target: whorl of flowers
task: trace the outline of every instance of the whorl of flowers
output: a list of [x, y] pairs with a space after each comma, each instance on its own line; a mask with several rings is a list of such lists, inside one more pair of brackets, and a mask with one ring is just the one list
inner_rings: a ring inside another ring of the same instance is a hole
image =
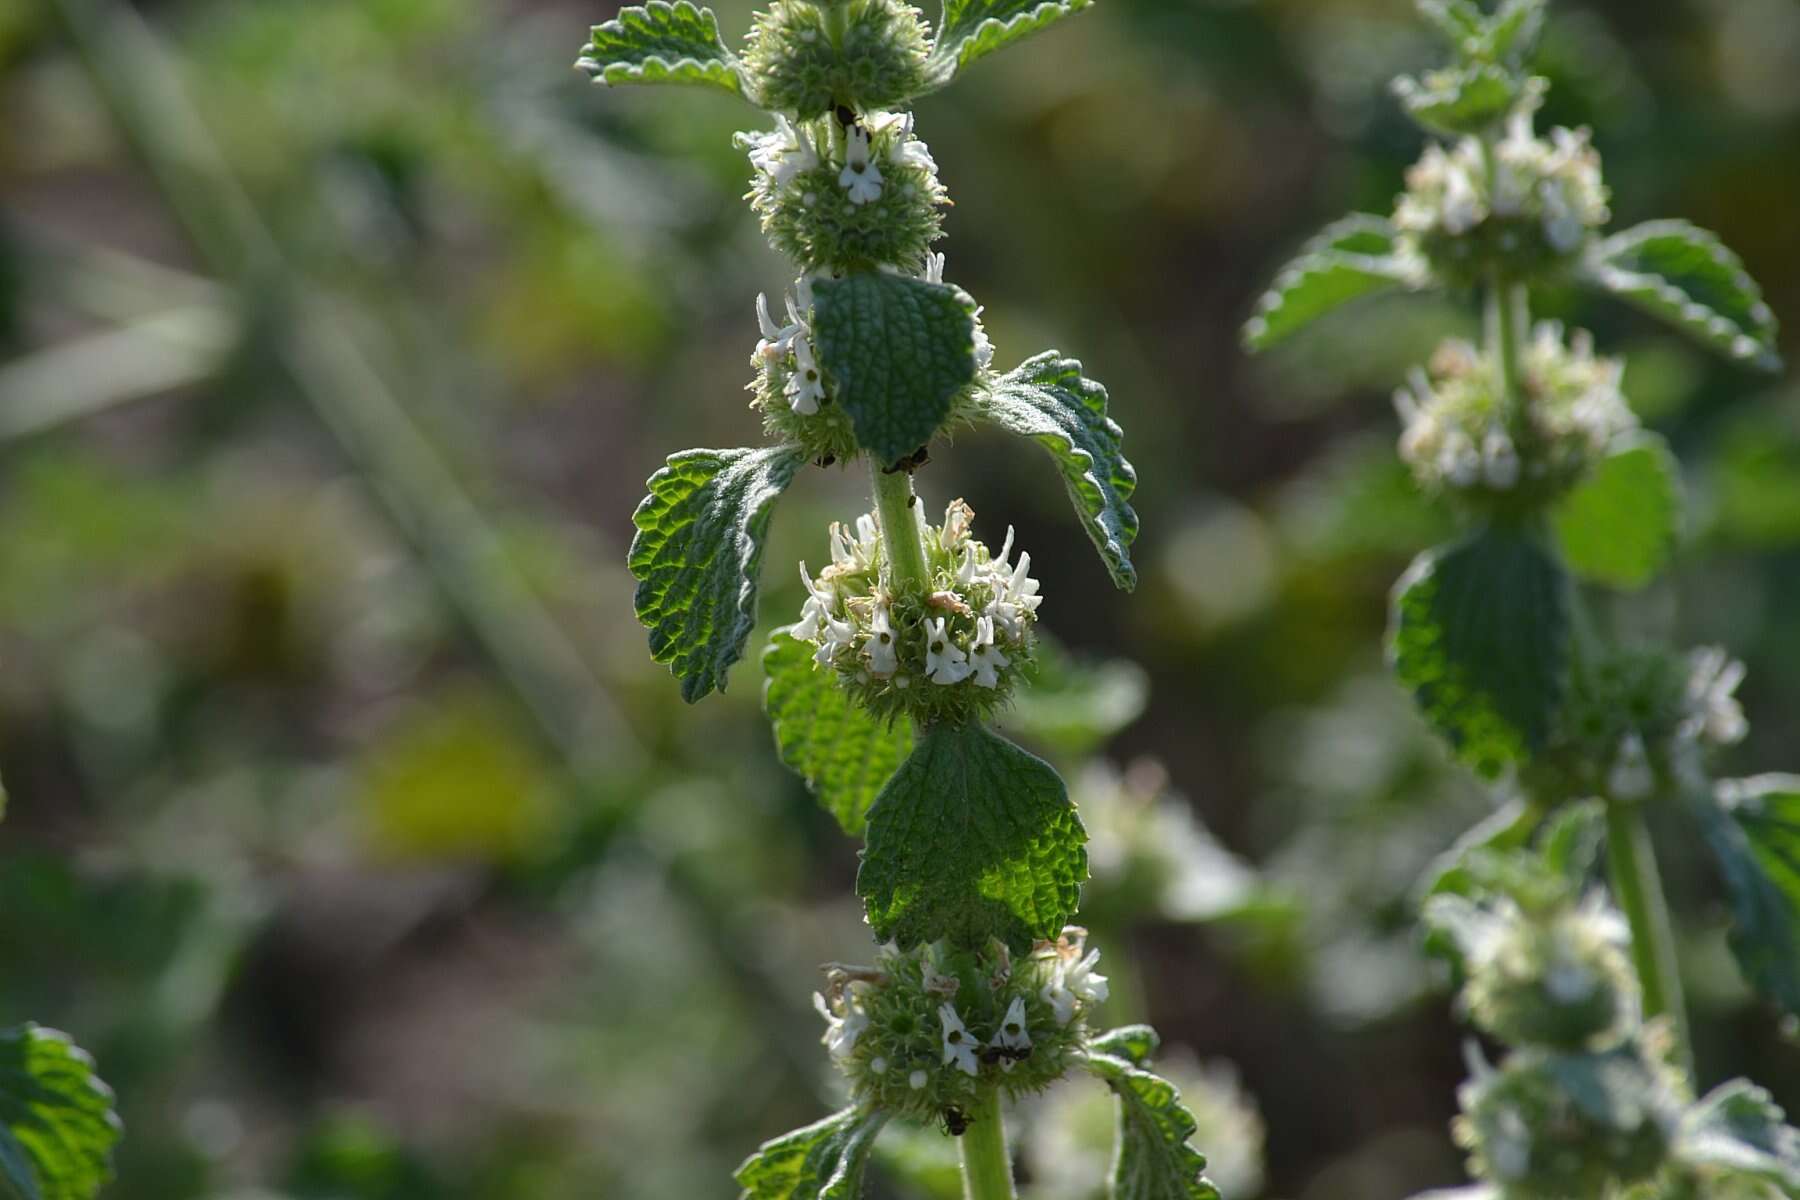
[[1509, 413], [1494, 360], [1466, 341], [1451, 339], [1439, 346], [1426, 370], [1416, 370], [1394, 401], [1405, 427], [1399, 443], [1400, 454], [1422, 486], [1488, 502], [1523, 504], [1565, 490], [1606, 453], [1616, 439], [1638, 427], [1621, 389], [1622, 361], [1595, 356], [1591, 336], [1579, 329], [1566, 339], [1560, 322], [1540, 322], [1521, 353], [1521, 412]]
[[1748, 724], [1735, 692], [1744, 677], [1744, 666], [1719, 647], [1699, 647], [1685, 654], [1627, 646], [1599, 656], [1572, 680], [1559, 734], [1528, 771], [1530, 785], [1555, 787], [1557, 794], [1608, 796], [1634, 802], [1652, 797], [1669, 781], [1694, 776], [1706, 751], [1735, 744], [1747, 734]]
[[827, 1026], [823, 1041], [857, 1098], [895, 1114], [929, 1122], [973, 1106], [979, 1085], [992, 1082], [1014, 1097], [1039, 1092], [1066, 1073], [1082, 1043], [1087, 1012], [1107, 997], [1107, 980], [1095, 971], [1099, 952], [1085, 950], [1085, 931], [1071, 926], [1057, 942], [1040, 942], [1027, 958], [1015, 962], [998, 942], [986, 954], [951, 957], [940, 947], [924, 946], [904, 954], [887, 948], [868, 968], [833, 964], [826, 968], [827, 988], [814, 1001]]
[[919, 515], [928, 579], [925, 587], [899, 587], [888, 570], [882, 532], [873, 514], [860, 517], [853, 528], [834, 523], [830, 532], [832, 561], [814, 577], [803, 563], [799, 569], [808, 593], [799, 622], [788, 630], [794, 639], [814, 645], [817, 666], [834, 671], [859, 704], [888, 719], [909, 715], [924, 722], [977, 719], [1004, 703], [1033, 653], [1033, 629], [1041, 600], [1026, 552], [1012, 562], [1012, 531], [997, 556], [969, 534], [974, 512], [958, 499], [947, 507], [943, 525], [932, 528]]
[[[751, 76], [759, 81], [759, 100], [766, 108], [805, 119], [825, 115], [841, 102], [863, 111], [899, 104], [924, 91], [928, 38], [919, 10], [901, 0], [836, 0], [832, 5], [806, 0], [775, 0], [766, 11], [757, 14], [743, 58]], [[833, 7], [842, 25], [841, 35], [834, 37], [828, 25]]]
[[913, 114], [873, 111], [846, 126], [833, 117], [797, 121], [778, 115], [775, 130], [737, 135], [755, 170], [748, 198], [774, 248], [796, 260], [805, 271], [881, 266], [914, 270], [940, 235], [946, 195], [927, 145], [913, 135]]
[[1446, 279], [1475, 283], [1493, 264], [1505, 264], [1516, 274], [1523, 263], [1545, 270], [1578, 256], [1593, 232], [1609, 220], [1609, 192], [1603, 180], [1600, 159], [1587, 130], [1553, 129], [1546, 139], [1534, 134], [1529, 104], [1512, 115], [1506, 136], [1492, 144], [1491, 154], [1478, 137], [1464, 137], [1448, 149], [1433, 143], [1406, 175], [1406, 190], [1398, 199], [1393, 219], [1404, 248], [1427, 259]]
[[1462, 996], [1473, 1024], [1497, 1038], [1513, 1044], [1596, 1051], [1617, 1046], [1639, 1023], [1639, 988], [1625, 949], [1630, 934], [1620, 918], [1596, 898], [1579, 905], [1559, 906], [1549, 912], [1527, 916], [1509, 901], [1502, 902], [1490, 935], [1466, 959], [1468, 980]]

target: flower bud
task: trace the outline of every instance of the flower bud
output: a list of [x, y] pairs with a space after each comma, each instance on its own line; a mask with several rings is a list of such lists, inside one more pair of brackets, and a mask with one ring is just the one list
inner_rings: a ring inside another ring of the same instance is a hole
[[[902, 105], [926, 89], [924, 68], [929, 46], [919, 10], [901, 0], [776, 0], [755, 19], [744, 57], [759, 102], [768, 110], [788, 113], [802, 120], [821, 116], [842, 105], [861, 112]], [[831, 27], [835, 17], [841, 32], [835, 39]]]
[[1638, 990], [1631, 966], [1619, 943], [1625, 934], [1614, 914], [1591, 905], [1564, 908], [1543, 914], [1522, 914], [1515, 909], [1480, 957], [1470, 959], [1464, 997], [1473, 1023], [1496, 1038], [1515, 1045], [1594, 1050], [1617, 1044], [1638, 1022]]

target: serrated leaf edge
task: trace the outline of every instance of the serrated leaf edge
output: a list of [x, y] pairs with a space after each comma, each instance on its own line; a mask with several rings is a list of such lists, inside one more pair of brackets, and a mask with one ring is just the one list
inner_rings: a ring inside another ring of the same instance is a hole
[[600, 86], [616, 86], [622, 83], [696, 82], [682, 77], [684, 68], [689, 68], [707, 83], [724, 86], [727, 82], [718, 69], [722, 66], [731, 91], [745, 96], [744, 76], [739, 60], [720, 37], [717, 16], [711, 8], [694, 4], [691, 0], [646, 0], [645, 4], [625, 7], [612, 19], [594, 27], [587, 49], [593, 49], [593, 35], [603, 31], [626, 34], [628, 20], [636, 15], [650, 21], [661, 18], [690, 16], [708, 25], [720, 51], [716, 58], [703, 59], [687, 56], [672, 60], [660, 55], [650, 55], [637, 64], [616, 59], [608, 63], [585, 53], [575, 62], [575, 68], [587, 74]]

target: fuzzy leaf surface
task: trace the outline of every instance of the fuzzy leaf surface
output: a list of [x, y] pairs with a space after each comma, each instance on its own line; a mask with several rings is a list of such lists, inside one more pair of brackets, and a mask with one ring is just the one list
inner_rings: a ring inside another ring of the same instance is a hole
[[775, 632], [762, 658], [766, 677], [764, 700], [782, 762], [804, 778], [821, 805], [832, 813], [847, 834], [861, 835], [869, 806], [912, 749], [913, 734], [906, 721], [881, 722], [853, 704], [831, 671], [816, 666], [811, 645], [793, 639], [784, 628]]
[[1712, 233], [1680, 220], [1656, 220], [1625, 230], [1597, 244], [1589, 254], [1583, 273], [1591, 283], [1628, 301], [1684, 331], [1727, 358], [1765, 370], [1780, 370], [1781, 362], [1777, 349], [1778, 322], [1753, 278], [1745, 270], [1740, 259]]
[[1704, 830], [1720, 865], [1733, 917], [1730, 945], [1742, 972], [1754, 987], [1789, 1014], [1800, 1015], [1800, 776], [1774, 774], [1716, 784], [1716, 804], [1703, 807]]
[[840, 280], [820, 280], [814, 284], [814, 339], [838, 400], [850, 417], [859, 445], [887, 466], [927, 444], [949, 415], [956, 397], [974, 380], [973, 301], [959, 289], [883, 272], [858, 272]]
[[1115, 1200], [1219, 1200], [1220, 1193], [1203, 1175], [1207, 1159], [1188, 1142], [1198, 1128], [1194, 1117], [1181, 1103], [1179, 1091], [1172, 1083], [1124, 1058], [1101, 1052], [1089, 1052], [1088, 1066], [1113, 1089], [1118, 1102], [1118, 1128], [1110, 1195]]
[[864, 1112], [851, 1108], [765, 1143], [734, 1172], [744, 1200], [861, 1200], [863, 1177], [874, 1141], [887, 1119], [883, 1112]]
[[945, 0], [926, 72], [934, 86], [942, 87], [970, 63], [1090, 6], [1091, 0]]
[[0, 1031], [0, 1194], [20, 1200], [91, 1200], [112, 1177], [111, 1154], [121, 1132], [110, 1089], [95, 1076], [92, 1060], [62, 1033], [27, 1023]]
[[1423, 553], [1396, 585], [1390, 618], [1389, 660], [1400, 682], [1412, 692], [1425, 719], [1450, 742], [1460, 759], [1489, 778], [1544, 743], [1565, 690], [1570, 632], [1568, 576], [1559, 562], [1531, 534], [1490, 526], [1459, 542]]
[[1399, 287], [1417, 287], [1420, 281], [1394, 254], [1395, 235], [1390, 223], [1382, 217], [1358, 214], [1339, 220], [1314, 237], [1277, 275], [1270, 289], [1263, 294], [1243, 332], [1244, 345], [1254, 353], [1269, 349], [1307, 325], [1351, 301]]
[[1800, 1197], [1800, 1132], [1787, 1124], [1784, 1113], [1765, 1090], [1741, 1078], [1719, 1086], [1684, 1113], [1677, 1130], [1674, 1154], [1683, 1164], [1706, 1172], [1774, 1186], [1783, 1197]]
[[1512, 70], [1482, 62], [1465, 67], [1428, 73], [1421, 79], [1403, 77], [1395, 81], [1394, 89], [1408, 115], [1426, 131], [1453, 137], [1479, 134], [1503, 121], [1517, 100], [1521, 85]]
[[711, 9], [698, 7], [689, 0], [649, 0], [645, 5], [622, 8], [614, 19], [594, 27], [576, 65], [598, 82], [609, 85], [636, 84], [681, 84], [716, 87], [741, 96], [742, 82], [735, 57], [720, 39], [716, 17]]
[[1581, 577], [1619, 589], [1638, 589], [1649, 583], [1668, 563], [1680, 529], [1682, 498], [1678, 464], [1663, 438], [1653, 434], [1640, 434], [1600, 462], [1588, 478], [1558, 504], [1552, 520], [1567, 563]]
[[754, 623], [761, 561], [773, 504], [791, 483], [803, 461], [803, 452], [791, 445], [757, 449], [691, 450], [676, 454], [648, 482], [649, 493], [633, 515], [637, 531], [627, 561], [638, 584], [635, 596], [635, 613], [648, 630], [653, 660], [669, 665], [690, 704], [725, 686], [726, 672], [741, 656]]
[[1142, 1024], [1116, 1028], [1091, 1037], [1086, 1044], [1090, 1054], [1102, 1054], [1121, 1059], [1136, 1067], [1145, 1067], [1160, 1046], [1160, 1037], [1151, 1026]]
[[868, 812], [867, 843], [856, 883], [877, 941], [895, 940], [901, 950], [943, 938], [973, 949], [998, 936], [1015, 950], [1026, 951], [1035, 940], [1056, 938], [1077, 908], [1080, 884], [1087, 876], [1086, 835], [1061, 779], [1048, 764], [979, 725], [940, 725], [926, 732]]
[[1035, 356], [995, 381], [978, 400], [981, 417], [1010, 432], [1034, 440], [1052, 456], [1063, 476], [1072, 504], [1117, 587], [1130, 591], [1138, 580], [1128, 552], [1139, 531], [1139, 518], [1129, 502], [1137, 486], [1136, 472], [1122, 454], [1123, 430], [1108, 417], [1108, 393], [1102, 385], [1084, 376], [1079, 362], [1052, 351]]

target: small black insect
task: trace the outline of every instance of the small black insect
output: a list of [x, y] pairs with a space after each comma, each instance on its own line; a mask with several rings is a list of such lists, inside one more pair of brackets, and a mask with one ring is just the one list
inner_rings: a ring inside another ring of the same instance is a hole
[[955, 1106], [947, 1106], [942, 1113], [943, 1126], [948, 1136], [959, 1137], [965, 1133], [971, 1123], [967, 1115]]
[[977, 1057], [983, 1065], [992, 1066], [997, 1064], [1004, 1058], [1010, 1057], [1008, 1050], [1003, 1047], [990, 1045], [981, 1047], [977, 1050]]
[[828, 453], [815, 460], [815, 465], [820, 468], [828, 468], [836, 462], [836, 456]]
[[904, 456], [891, 465], [883, 469], [885, 474], [893, 474], [904, 471], [909, 474], [928, 464], [931, 460], [928, 446], [922, 446], [908, 455]]
[[847, 106], [839, 105], [835, 111], [836, 118], [839, 124], [847, 128], [853, 128], [857, 126], [858, 122], [857, 114]]

